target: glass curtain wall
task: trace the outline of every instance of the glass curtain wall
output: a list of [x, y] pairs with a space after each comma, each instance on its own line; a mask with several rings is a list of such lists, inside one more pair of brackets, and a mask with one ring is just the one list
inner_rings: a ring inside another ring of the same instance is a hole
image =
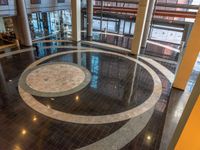
[[[155, 25], [155, 24], [151, 26], [151, 29], [149, 37], [150, 39], [158, 41], [167, 42], [180, 45], [182, 41], [182, 39], [184, 32], [184, 27], [182, 28], [177, 28], [175, 24], [174, 26]], [[193, 10], [185, 8], [170, 7], [166, 7], [167, 5], [168, 4], [181, 5], [181, 4], [186, 6], [193, 5], [198, 5], [200, 4], [200, 0], [157, 0], [156, 8], [157, 12], [159, 10], [163, 11], [163, 10], [179, 12], [179, 11], [184, 12], [194, 11], [193, 12], [198, 11], [193, 9]], [[185, 22], [189, 22], [193, 23], [195, 19], [179, 17], [163, 16], [158, 16], [154, 15], [153, 17], [155, 18], [164, 20], [169, 21], [177, 21], [182, 22], [183, 25], [184, 23]], [[164, 6], [157, 5], [159, 4], [165, 4], [165, 6], [163, 5]], [[171, 24], [173, 25], [173, 23]]]
[[68, 32], [70, 33], [72, 29], [71, 18], [71, 11], [69, 10], [58, 10], [60, 11], [46, 12], [36, 12], [28, 15], [30, 27], [31, 31], [32, 39], [35, 39], [47, 36], [61, 32], [61, 33]]
[[[99, 0], [95, 0], [94, 3], [94, 8], [95, 8], [93, 21], [94, 33], [95, 35], [95, 32], [102, 32], [118, 34], [125, 36], [131, 37], [134, 35], [135, 25], [135, 19], [130, 18], [134, 18], [134, 14], [126, 13], [125, 11], [119, 12], [113, 12], [108, 9], [115, 8], [122, 9], [122, 11], [124, 7], [124, 10], [130, 8], [134, 10], [135, 8], [137, 11], [138, 4], [133, 2], [131, 3], [108, 1]], [[177, 25], [172, 23], [171, 23], [170, 27], [169, 25], [159, 24], [159, 22], [157, 23], [152, 25], [151, 28], [150, 32], [149, 37], [151, 40], [155, 40], [161, 42], [174, 43], [172, 44], [180, 45], [183, 37], [184, 27], [177, 27]], [[181, 5], [198, 5], [200, 4], [200, 0], [157, 0], [157, 4], [164, 4], [163, 6], [157, 5], [156, 6], [156, 10], [161, 10], [161, 11], [165, 10], [170, 11], [198, 11], [193, 9], [193, 10], [185, 8], [170, 7], [165, 6], [168, 4]], [[177, 21], [182, 22], [183, 25], [185, 21], [186, 22], [194, 22], [194, 19], [184, 18], [179, 17], [163, 16], [154, 15], [155, 20], [156, 19], [160, 19], [164, 21], [166, 20], [167, 22], [172, 21]], [[86, 30], [87, 26], [86, 10], [85, 8], [84, 23], [84, 30]], [[98, 34], [94, 36], [98, 37]]]
[[[128, 17], [128, 19], [123, 19], [116, 16], [117, 17], [111, 17], [106, 14], [113, 13], [111, 12], [107, 13], [103, 13], [100, 11], [96, 11], [94, 12], [93, 27], [94, 31], [110, 33], [122, 34], [123, 35], [132, 36], [134, 32], [135, 23], [133, 19]], [[100, 8], [109, 7], [117, 7], [121, 8], [124, 7], [137, 8], [137, 4], [128, 3], [120, 2], [111, 2], [107, 1], [95, 0], [94, 3], [94, 7], [102, 7]], [[86, 30], [87, 26], [87, 17], [85, 13], [84, 18], [84, 30]], [[122, 15], [124, 13], [119, 13], [120, 16], [120, 14]]]
[[[192, 5], [200, 5], [200, 0], [157, 0], [157, 3], [170, 4], [176, 4], [189, 5], [187, 6]], [[162, 10], [177, 11], [181, 11], [186, 12], [190, 11], [193, 12], [197, 12], [197, 10], [185, 8], [175, 8], [163, 6], [157, 6], [156, 9], [158, 10]], [[171, 17], [165, 16], [167, 17], [159, 16], [155, 16], [153, 17], [160, 18], [170, 20], [177, 20], [181, 21], [194, 22], [194, 19], [183, 18], [177, 17]]]

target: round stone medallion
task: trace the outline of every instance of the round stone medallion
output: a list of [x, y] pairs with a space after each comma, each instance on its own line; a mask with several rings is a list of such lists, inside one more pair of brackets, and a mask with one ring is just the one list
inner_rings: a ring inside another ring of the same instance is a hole
[[22, 81], [19, 83], [29, 92], [33, 95], [47, 97], [55, 97], [67, 95], [74, 93], [84, 88], [90, 82], [91, 76], [88, 70], [85, 68], [76, 64], [70, 63], [54, 63], [50, 64], [40, 65], [32, 69], [24, 72], [22, 76], [23, 76]]
[[[152, 78], [154, 83], [153, 91], [151, 95], [141, 104], [136, 107], [133, 108], [119, 113], [106, 115], [92, 116], [79, 115], [68, 113], [50, 108], [45, 105], [42, 104], [34, 97], [19, 83], [19, 87], [18, 85], [20, 95], [24, 101], [25, 103], [38, 112], [52, 118], [57, 120], [75, 123], [84, 124], [101, 124], [118, 122], [126, 120], [137, 117], [144, 113], [155, 106], [161, 95], [162, 91], [162, 86], [161, 81], [158, 75], [149, 66], [142, 62], [138, 60], [128, 56], [126, 56], [122, 54], [112, 52], [108, 52], [100, 50], [79, 50], [78, 52], [88, 53], [95, 52], [109, 54], [125, 58], [132, 61], [136, 63], [148, 71]], [[77, 53], [77, 51], [66, 51], [68, 52], [63, 52], [51, 55], [43, 58], [37, 61], [36, 61], [32, 64], [26, 69], [25, 73], [32, 69], [36, 67], [41, 63], [56, 57], [73, 53]], [[23, 74], [20, 79], [21, 82], [24, 77], [24, 74]], [[88, 78], [91, 78], [91, 74], [90, 77]]]

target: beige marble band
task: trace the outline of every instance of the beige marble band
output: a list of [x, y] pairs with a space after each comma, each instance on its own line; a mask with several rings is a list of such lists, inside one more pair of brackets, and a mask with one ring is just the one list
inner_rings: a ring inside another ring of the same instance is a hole
[[30, 69], [36, 66], [42, 62], [52, 58], [55, 57], [72, 53], [91, 52], [95, 52], [109, 54], [125, 58], [135, 62], [144, 68], [149, 72], [152, 77], [154, 84], [153, 92], [151, 95], [145, 102], [138, 106], [130, 110], [115, 114], [110, 115], [96, 116], [87, 116], [77, 115], [66, 113], [56, 110], [55, 110], [44, 105], [37, 101], [34, 97], [19, 86], [19, 91], [20, 95], [26, 104], [30, 106], [31, 108], [44, 115], [57, 120], [75, 123], [84, 124], [101, 124], [117, 122], [130, 119], [140, 115], [152, 108], [160, 98], [162, 91], [162, 85], [160, 79], [156, 73], [149, 67], [145, 64], [136, 59], [120, 54], [112, 52], [108, 52], [100, 50], [78, 50], [76, 51], [70, 51], [58, 53], [45, 57], [35, 62], [29, 66], [26, 70]]
[[139, 58], [143, 59], [145, 61], [150, 64], [151, 64], [156, 68], [164, 75], [165, 75], [166, 79], [167, 78], [172, 84], [175, 78], [175, 75], [168, 69], [164, 66], [157, 62], [152, 59], [145, 57], [139, 56]]
[[78, 150], [118, 150], [122, 148], [128, 143], [129, 143], [142, 131], [149, 121], [154, 111], [154, 107], [152, 108], [143, 114], [129, 120], [128, 122], [115, 132], [104, 138], [96, 142], [81, 148]]

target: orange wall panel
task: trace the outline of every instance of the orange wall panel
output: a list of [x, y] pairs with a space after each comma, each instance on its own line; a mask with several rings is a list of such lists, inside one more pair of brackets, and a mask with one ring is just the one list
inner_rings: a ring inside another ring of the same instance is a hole
[[186, 124], [177, 144], [175, 148], [175, 150], [200, 150], [200, 95], [194, 107]]

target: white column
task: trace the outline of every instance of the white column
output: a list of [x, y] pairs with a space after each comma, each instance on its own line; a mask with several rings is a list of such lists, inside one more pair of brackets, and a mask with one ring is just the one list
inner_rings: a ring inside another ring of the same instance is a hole
[[72, 17], [72, 40], [76, 42], [82, 41], [81, 40], [81, 0], [71, 0]]
[[146, 19], [147, 18], [148, 8], [150, 0], [140, 0], [139, 3], [137, 15], [136, 19], [135, 30], [134, 37], [133, 37], [131, 50], [133, 54], [138, 55], [140, 52], [142, 42], [144, 31]]
[[25, 2], [24, 0], [16, 0], [17, 10], [17, 17], [15, 17], [13, 18], [13, 22], [16, 34], [17, 37], [21, 44], [27, 46], [32, 46], [32, 42], [30, 30], [29, 25], [27, 13], [26, 9]]

